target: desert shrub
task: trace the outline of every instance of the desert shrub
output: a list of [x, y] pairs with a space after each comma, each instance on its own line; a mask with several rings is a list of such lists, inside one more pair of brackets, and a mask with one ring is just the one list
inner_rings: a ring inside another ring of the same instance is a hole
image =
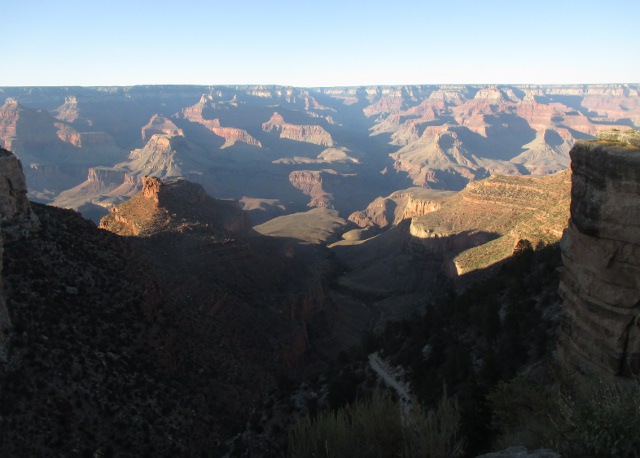
[[463, 452], [463, 446], [464, 442], [459, 433], [461, 418], [457, 403], [447, 398], [446, 387], [443, 396], [434, 410], [431, 410], [425, 415], [419, 406], [415, 407], [414, 412], [406, 418], [403, 445], [403, 457], [419, 457], [442, 458], [460, 456]]
[[596, 457], [633, 458], [640, 457], [640, 385], [624, 388], [616, 383], [592, 380], [588, 380], [577, 386], [569, 393], [554, 387], [537, 385], [522, 378], [516, 378], [507, 383], [500, 383], [489, 397], [493, 410], [493, 421], [501, 435], [496, 448], [524, 444], [533, 447], [551, 447], [568, 458], [588, 456]]
[[625, 458], [640, 457], [640, 385], [624, 388], [617, 384], [600, 381], [592, 381], [578, 389], [574, 396], [565, 395], [560, 397], [560, 404], [557, 411], [563, 413], [554, 422], [560, 427], [555, 430], [565, 430], [569, 441], [560, 437], [552, 437], [557, 449], [567, 456], [605, 456], [615, 458]]
[[425, 414], [419, 407], [414, 407], [410, 410], [402, 408], [389, 397], [378, 393], [367, 399], [361, 399], [340, 409], [321, 412], [314, 418], [309, 416], [299, 419], [289, 432], [289, 455], [296, 458], [315, 457], [351, 457], [355, 458], [384, 457], [430, 457], [434, 458], [459, 456], [462, 452], [462, 441], [459, 437], [460, 414], [456, 403], [447, 397], [446, 392], [435, 409]]
[[492, 392], [487, 396], [491, 405], [493, 427], [500, 433], [494, 448], [507, 448], [512, 445], [523, 445], [534, 448], [543, 443], [548, 436], [548, 415], [560, 399], [554, 399], [554, 393], [546, 387], [532, 382], [523, 377], [517, 377], [509, 381], [498, 383]]

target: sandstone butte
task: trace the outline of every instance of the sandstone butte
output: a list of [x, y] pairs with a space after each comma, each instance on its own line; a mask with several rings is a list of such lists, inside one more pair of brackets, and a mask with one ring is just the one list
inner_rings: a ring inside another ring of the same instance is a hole
[[280, 138], [315, 144], [330, 147], [334, 146], [334, 142], [330, 134], [322, 126], [316, 125], [295, 125], [286, 122], [281, 114], [274, 112], [271, 118], [266, 122], [262, 124], [262, 130], [266, 132], [275, 132], [279, 134]]
[[[217, 105], [213, 100], [213, 96], [204, 94], [198, 103], [182, 110], [182, 116], [188, 121], [201, 124], [215, 134], [225, 140], [223, 147], [230, 146], [237, 142], [241, 142], [261, 148], [262, 146], [261, 142], [252, 137], [247, 131], [239, 128], [231, 127], [222, 127], [219, 118], [210, 119], [206, 118], [203, 113], [214, 110]], [[152, 125], [157, 115], [153, 116], [148, 125]], [[165, 123], [165, 121], [160, 122]]]
[[251, 227], [248, 218], [237, 201], [218, 200], [207, 195], [201, 185], [182, 179], [174, 179], [163, 182], [156, 177], [146, 176], [142, 180], [142, 191], [127, 201], [111, 208], [110, 214], [101, 219], [99, 227], [121, 235], [143, 236], [166, 231], [183, 232], [187, 227], [189, 231], [200, 229], [213, 232], [217, 231], [246, 232]]
[[572, 167], [571, 216], [561, 244], [564, 270], [559, 289], [568, 318], [559, 347], [559, 355], [569, 363], [576, 363], [583, 369], [588, 368], [614, 375], [638, 374], [640, 370], [640, 153], [638, 132], [609, 132], [601, 136], [602, 141], [580, 141], [571, 150]]

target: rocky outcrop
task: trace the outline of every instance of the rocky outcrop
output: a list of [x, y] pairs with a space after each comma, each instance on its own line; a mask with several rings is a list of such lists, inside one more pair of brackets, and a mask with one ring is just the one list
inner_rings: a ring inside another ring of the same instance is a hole
[[365, 210], [352, 213], [348, 219], [361, 227], [378, 227], [383, 228], [388, 226], [397, 224], [401, 221], [410, 218], [421, 216], [440, 209], [446, 198], [456, 193], [447, 191], [441, 191], [419, 188], [412, 188], [402, 191], [397, 191], [385, 198], [381, 197], [373, 201]]
[[141, 128], [141, 134], [142, 140], [146, 142], [150, 140], [153, 135], [158, 134], [162, 134], [170, 136], [184, 135], [183, 131], [175, 125], [173, 121], [165, 117], [155, 114], [146, 125]]
[[64, 104], [59, 107], [55, 112], [55, 117], [60, 120], [72, 124], [79, 125], [85, 127], [89, 127], [93, 126], [93, 120], [83, 117], [79, 105], [78, 96], [66, 96], [65, 99]]
[[394, 168], [400, 172], [406, 172], [415, 186], [428, 187], [439, 189], [449, 189], [460, 190], [469, 182], [484, 177], [490, 168], [492, 173], [511, 174], [519, 174], [516, 166], [505, 161], [499, 161], [483, 160], [476, 155], [466, 146], [462, 135], [467, 133], [466, 129], [444, 125], [440, 126], [427, 127], [419, 139], [403, 147], [390, 155], [394, 162]]
[[37, 217], [31, 212], [31, 208], [27, 196], [27, 189], [24, 175], [20, 161], [10, 152], [0, 148], [0, 222], [2, 225], [2, 232], [5, 238], [10, 240], [19, 238], [37, 227]]
[[138, 173], [124, 168], [112, 167], [93, 167], [89, 169], [86, 181], [77, 186], [62, 192], [52, 203], [60, 207], [76, 209], [82, 212], [85, 217], [91, 219], [97, 223], [113, 204], [133, 195], [140, 189], [140, 177]]
[[301, 142], [305, 142], [329, 147], [334, 146], [334, 142], [331, 136], [322, 126], [316, 125], [296, 125], [287, 123], [279, 113], [274, 112], [271, 118], [266, 122], [262, 124], [262, 130], [266, 132], [274, 132], [278, 133], [280, 138], [293, 140]]
[[[100, 216], [104, 215], [105, 210], [138, 192], [142, 184], [142, 176], [149, 175], [164, 178], [184, 177], [196, 181], [211, 181], [212, 159], [201, 148], [185, 139], [182, 135], [153, 134], [144, 147], [133, 150], [129, 155], [129, 161], [120, 163], [112, 167], [95, 167], [89, 168], [86, 180], [80, 184], [64, 191], [54, 200], [54, 205], [81, 210], [87, 216], [98, 221]], [[87, 208], [101, 211], [101, 215], [87, 213]]]
[[219, 103], [215, 102], [212, 95], [203, 95], [198, 103], [193, 106], [184, 109], [182, 112], [183, 117], [188, 120], [202, 125], [216, 135], [223, 138], [226, 141], [222, 147], [231, 146], [237, 142], [241, 142], [253, 146], [262, 147], [261, 142], [257, 140], [246, 131], [246, 130], [234, 127], [225, 127], [221, 126], [220, 119], [212, 117], [221, 107]]
[[142, 180], [142, 190], [129, 200], [110, 209], [110, 214], [101, 219], [99, 227], [121, 235], [147, 236], [164, 232], [195, 232], [204, 231], [223, 236], [227, 233], [244, 233], [250, 229], [249, 220], [237, 201], [218, 200], [207, 195], [202, 186], [183, 179], [174, 179], [163, 182], [156, 177], [146, 176]]
[[0, 361], [5, 360], [5, 345], [8, 333], [11, 327], [11, 322], [4, 297], [2, 278], [4, 243], [14, 241], [27, 236], [33, 231], [37, 230], [39, 223], [37, 217], [32, 212], [27, 196], [26, 182], [20, 161], [8, 151], [0, 148], [0, 225], [1, 229], [0, 236]]
[[205, 125], [216, 135], [223, 138], [226, 141], [223, 147], [232, 145], [237, 142], [241, 142], [253, 146], [262, 147], [261, 143], [253, 137], [245, 130], [233, 127], [224, 127], [220, 125], [220, 120], [216, 118], [207, 122]]
[[154, 134], [144, 147], [131, 151], [128, 162], [118, 164], [116, 168], [122, 168], [140, 176], [151, 175], [163, 178], [176, 177], [184, 177], [196, 181], [200, 178], [210, 177], [213, 161], [210, 155], [206, 154], [204, 150], [196, 144], [192, 143], [183, 136], [170, 136], [162, 134]]
[[44, 110], [38, 110], [25, 107], [15, 99], [9, 97], [0, 108], [0, 146], [12, 151], [24, 160], [24, 155], [28, 154], [31, 159], [36, 157], [43, 158], [42, 152], [46, 151], [50, 161], [52, 154], [68, 153], [69, 149], [57, 136], [56, 119]]
[[333, 196], [331, 189], [340, 179], [343, 176], [334, 170], [328, 169], [329, 170], [314, 171], [306, 170], [294, 171], [289, 174], [289, 180], [292, 185], [311, 198], [308, 207], [320, 207], [333, 208], [332, 204]]
[[564, 272], [560, 285], [560, 291], [568, 318], [561, 354], [566, 358], [586, 361], [611, 374], [622, 375], [640, 372], [640, 149], [629, 146], [617, 146], [607, 142], [578, 142], [571, 151], [572, 166], [571, 217], [569, 227], [565, 232], [562, 244]]
[[450, 266], [445, 270], [453, 276], [458, 276], [472, 271], [489, 267], [511, 256], [518, 241], [522, 239], [529, 240], [533, 246], [555, 243], [559, 240], [566, 225], [569, 212], [569, 197], [570, 177], [568, 170], [554, 175], [543, 177], [495, 176], [469, 184], [464, 190], [444, 201], [440, 209], [412, 219], [409, 230], [412, 236], [430, 245], [437, 243], [450, 247]]

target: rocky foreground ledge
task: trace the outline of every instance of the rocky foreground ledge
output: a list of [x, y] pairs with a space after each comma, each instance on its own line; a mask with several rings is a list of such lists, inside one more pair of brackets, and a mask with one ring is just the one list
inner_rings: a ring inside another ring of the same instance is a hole
[[560, 353], [565, 357], [578, 360], [614, 375], [638, 374], [640, 370], [640, 150], [632, 142], [640, 138], [640, 133], [614, 131], [600, 135], [605, 140], [578, 142], [571, 151], [572, 167], [571, 217], [562, 242], [563, 261], [565, 268], [560, 288], [568, 318]]

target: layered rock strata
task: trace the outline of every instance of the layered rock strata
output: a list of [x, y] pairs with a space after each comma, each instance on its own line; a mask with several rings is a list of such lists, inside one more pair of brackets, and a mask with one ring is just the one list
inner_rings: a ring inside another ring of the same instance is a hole
[[330, 189], [344, 176], [331, 169], [327, 169], [319, 171], [305, 170], [294, 171], [290, 173], [289, 178], [290, 183], [295, 187], [311, 198], [308, 207], [321, 207], [332, 208], [333, 194]]
[[170, 136], [183, 136], [184, 134], [183, 130], [177, 127], [173, 121], [165, 117], [155, 114], [146, 125], [141, 128], [141, 137], [143, 141], [148, 142], [154, 134], [160, 134]]
[[189, 121], [200, 124], [218, 136], [225, 140], [223, 147], [230, 146], [237, 142], [241, 142], [253, 146], [262, 147], [261, 142], [257, 140], [246, 131], [246, 130], [234, 127], [225, 127], [221, 126], [220, 119], [207, 117], [220, 108], [219, 104], [215, 102], [212, 95], [203, 95], [200, 100], [196, 105], [183, 109], [182, 112], [183, 117]]
[[562, 247], [565, 269], [560, 285], [560, 291], [568, 317], [561, 354], [572, 359], [576, 355], [579, 361], [589, 361], [614, 376], [640, 373], [640, 150], [632, 146], [619, 146], [602, 142], [578, 142], [571, 151], [573, 175], [572, 182], [570, 224], [563, 237]]
[[378, 227], [382, 228], [397, 224], [401, 221], [405, 219], [421, 216], [440, 209], [443, 203], [446, 198], [452, 196], [455, 192], [447, 191], [442, 191], [419, 188], [411, 188], [409, 189], [395, 192], [386, 198], [380, 197], [376, 199], [363, 211], [356, 211], [349, 216], [349, 220], [363, 228], [368, 227]]
[[274, 132], [278, 133], [280, 138], [315, 144], [328, 147], [334, 146], [334, 142], [331, 136], [322, 126], [316, 125], [295, 125], [286, 122], [281, 114], [274, 112], [271, 118], [266, 122], [262, 124], [262, 130], [266, 132]]

